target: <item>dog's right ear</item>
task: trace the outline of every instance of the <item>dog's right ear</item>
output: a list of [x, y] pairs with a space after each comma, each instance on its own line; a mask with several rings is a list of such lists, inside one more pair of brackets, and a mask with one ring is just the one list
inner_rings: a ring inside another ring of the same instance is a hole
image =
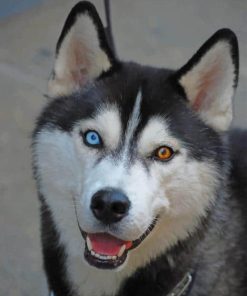
[[56, 49], [56, 58], [52, 76], [49, 81], [48, 88], [48, 96], [55, 97], [63, 95], [68, 95], [83, 87], [86, 83], [98, 78], [103, 73], [108, 71], [117, 63], [112, 51], [107, 41], [103, 25], [99, 16], [95, 8], [90, 2], [82, 1], [75, 5], [68, 16], [57, 44]]

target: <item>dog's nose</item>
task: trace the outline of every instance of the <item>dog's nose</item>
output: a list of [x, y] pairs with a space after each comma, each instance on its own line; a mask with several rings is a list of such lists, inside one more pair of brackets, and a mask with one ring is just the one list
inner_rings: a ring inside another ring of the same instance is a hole
[[113, 189], [104, 189], [106, 190], [101, 190], [95, 193], [92, 198], [91, 205], [91, 209], [95, 217], [103, 223], [106, 224], [111, 224], [119, 221], [125, 217], [128, 213], [130, 206], [130, 202], [128, 198], [125, 194], [120, 191]]

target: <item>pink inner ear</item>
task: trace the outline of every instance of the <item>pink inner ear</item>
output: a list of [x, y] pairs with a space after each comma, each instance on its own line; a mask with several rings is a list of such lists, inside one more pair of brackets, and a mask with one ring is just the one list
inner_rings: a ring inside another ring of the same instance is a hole
[[217, 62], [212, 65], [209, 69], [200, 75], [199, 73], [198, 76], [200, 76], [200, 80], [198, 82], [198, 90], [192, 106], [195, 111], [198, 111], [203, 108], [207, 109], [215, 98], [214, 99], [214, 95], [218, 92], [213, 89], [216, 87], [217, 83], [220, 83], [219, 79], [220, 79], [221, 68], [220, 63]]
[[88, 82], [89, 78], [89, 69], [91, 65], [90, 62], [88, 55], [88, 50], [85, 45], [83, 45], [80, 41], [76, 40], [73, 40], [71, 48], [73, 60], [71, 62], [70, 69], [71, 77], [74, 82], [75, 85], [82, 86]]

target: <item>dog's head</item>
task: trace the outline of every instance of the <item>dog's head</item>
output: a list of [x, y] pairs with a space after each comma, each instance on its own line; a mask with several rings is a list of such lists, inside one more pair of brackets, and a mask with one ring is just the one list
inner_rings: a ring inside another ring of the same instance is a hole
[[126, 258], [132, 257], [128, 264], [139, 267], [196, 231], [214, 201], [221, 182], [221, 177], [224, 160], [224, 150], [221, 138], [221, 134], [228, 129], [232, 118], [232, 99], [237, 82], [238, 72], [238, 47], [235, 35], [228, 29], [220, 30], [205, 43], [186, 65], [177, 71], [147, 67], [132, 63], [125, 63], [118, 60], [109, 46], [102, 23], [93, 5], [87, 2], [81, 2], [74, 7], [69, 15], [57, 44], [54, 71], [49, 83], [50, 96], [54, 98], [41, 115], [34, 136], [34, 155], [40, 191], [50, 208], [62, 241], [77, 256], [84, 253], [86, 261], [99, 268], [116, 268], [126, 262]]

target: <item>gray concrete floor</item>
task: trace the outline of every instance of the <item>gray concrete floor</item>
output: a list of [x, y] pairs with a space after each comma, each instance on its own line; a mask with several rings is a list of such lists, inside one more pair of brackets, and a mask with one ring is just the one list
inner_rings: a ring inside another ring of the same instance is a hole
[[[70, 9], [78, 1], [54, 0], [50, 1], [44, 0], [41, 4], [27, 8], [6, 18], [0, 20], [0, 134], [0, 295], [22, 296], [27, 295], [46, 295], [46, 285], [42, 269], [39, 230], [39, 219], [38, 204], [31, 169], [30, 136], [37, 115], [46, 102], [43, 95], [46, 91], [46, 82], [52, 66], [53, 50], [63, 23]], [[146, 0], [114, 0], [112, 4], [114, 31], [119, 56], [126, 60], [135, 60], [142, 63], [160, 66], [179, 67], [189, 58], [208, 37], [218, 29], [224, 27], [230, 27], [237, 33], [240, 43], [240, 82], [235, 101], [235, 119], [234, 124], [244, 127], [247, 123], [246, 113], [247, 109], [246, 90], [247, 74], [247, 0], [175, 0], [171, 1], [159, 0], [150, 1]], [[104, 16], [102, 0], [93, 1], [103, 17]], [[1, 6], [10, 2], [6, 1], [0, 1]]]

